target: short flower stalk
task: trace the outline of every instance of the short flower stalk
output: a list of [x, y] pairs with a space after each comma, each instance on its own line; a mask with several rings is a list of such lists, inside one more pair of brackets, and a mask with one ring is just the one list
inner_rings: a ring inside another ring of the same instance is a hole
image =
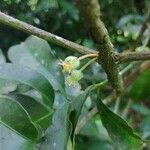
[[[60, 63], [59, 63], [62, 67], [63, 72], [66, 78], [65, 79], [66, 84], [68, 84], [70, 86], [74, 85], [79, 84], [79, 82], [83, 77], [83, 72], [90, 64], [94, 63], [97, 59], [97, 55], [95, 54], [88, 54], [83, 56], [82, 56], [78, 58], [79, 57], [72, 56], [68, 56], [63, 62], [62, 59]], [[81, 60], [88, 58], [91, 57], [95, 57], [89, 61], [79, 69], [77, 68], [79, 68], [81, 64]]]

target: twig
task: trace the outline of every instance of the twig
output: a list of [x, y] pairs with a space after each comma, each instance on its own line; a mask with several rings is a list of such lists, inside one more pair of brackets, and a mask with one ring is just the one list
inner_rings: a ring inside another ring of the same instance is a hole
[[120, 104], [120, 101], [121, 99], [119, 95], [116, 100], [114, 109], [114, 113], [118, 113]]
[[88, 54], [84, 55], [78, 58], [78, 60], [84, 60], [82, 59], [93, 57], [97, 57], [99, 55], [97, 54]]
[[133, 67], [133, 64], [129, 64], [129, 65], [124, 68], [124, 69], [119, 72], [120, 75], [122, 75], [128, 71]]
[[98, 0], [76, 0], [77, 5], [80, 11], [82, 16], [83, 16], [87, 26], [88, 26], [90, 32], [99, 52], [99, 63], [101, 64], [107, 75], [108, 79], [110, 82], [113, 88], [119, 93], [123, 90], [123, 86], [121, 80], [121, 78], [119, 74], [119, 70], [118, 65], [115, 61], [115, 56], [114, 49], [112, 44], [107, 30], [103, 22], [101, 21], [100, 16], [100, 6]]
[[148, 51], [143, 51], [141, 52], [126, 52], [119, 54], [121, 55], [116, 56], [117, 58], [116, 59], [120, 62], [118, 63], [123, 63], [128, 62], [135, 61], [150, 60], [150, 52]]
[[50, 42], [60, 46], [67, 49], [71, 50], [76, 51], [82, 54], [94, 53], [98, 53], [97, 52], [89, 48], [87, 48], [85, 47], [70, 41], [58, 36], [43, 30], [26, 23], [22, 21], [19, 21], [19, 20], [5, 14], [0, 11], [0, 23], [14, 28], [25, 32], [26, 33], [27, 33], [37, 36], [46, 40]]
[[[147, 62], [142, 63], [140, 67], [134, 72], [128, 75], [126, 79], [124, 80], [125, 84], [125, 89], [135, 80], [136, 80], [137, 77], [146, 70], [150, 68], [150, 61], [145, 61]], [[79, 121], [76, 127], [78, 132], [75, 133], [77, 134], [80, 130], [87, 122], [89, 120], [98, 112], [96, 105], [95, 107], [93, 107], [91, 111], [90, 111], [80, 120]], [[115, 95], [113, 92], [103, 100], [104, 104], [107, 104], [111, 102], [112, 101], [112, 97]], [[131, 69], [130, 65], [128, 66], [124, 69], [122, 69], [128, 71], [129, 68]], [[126, 71], [122, 71], [122, 74], [126, 73], [124, 72]], [[124, 111], [124, 115], [126, 115], [127, 112], [125, 112]], [[128, 69], [126, 69], [127, 67]], [[126, 107], [128, 107], [127, 105]]]
[[[1, 12], [0, 13], [0, 22], [1, 24], [5, 24], [13, 28], [23, 31], [23, 32], [31, 34], [37, 36], [46, 40], [50, 42], [65, 48], [71, 50], [76, 51], [82, 54], [84, 54], [84, 56], [81, 56], [81, 59], [84, 59], [84, 57], [93, 57], [98, 55], [98, 52], [88, 48], [75, 43], [58, 36], [50, 33], [46, 31], [40, 29], [24, 22], [20, 21], [19, 20], [5, 14]], [[124, 63], [129, 60], [126, 58], [129, 57], [130, 61], [141, 60], [139, 59], [144, 60], [148, 59], [149, 61], [150, 52], [137, 52], [132, 54], [130, 51], [129, 53], [123, 54], [125, 53], [117, 54], [115, 55], [116, 59], [115, 60], [116, 62], [121, 61], [118, 63]], [[133, 56], [134, 54], [136, 55], [135, 57]]]
[[82, 67], [80, 70], [81, 72], [87, 68], [88, 66], [94, 62], [96, 62], [94, 61], [98, 59], [96, 58], [94, 58], [92, 59], [83, 66]]
[[109, 81], [105, 80], [101, 82], [93, 85], [91, 86], [94, 86], [92, 90], [91, 88], [92, 91], [97, 89], [107, 84], [108, 82]]
[[[79, 121], [76, 127], [77, 132], [75, 133], [78, 133], [81, 128], [85, 125], [87, 121], [91, 119], [98, 111], [96, 105], [94, 108], [93, 107], [91, 111], [90, 111], [80, 120]], [[103, 103], [106, 104], [110, 103], [112, 101], [112, 97], [115, 95], [117, 95], [113, 92], [103, 100]], [[126, 67], [121, 71], [120, 70], [120, 75], [122, 75], [127, 71], [133, 67], [133, 65], [131, 64]], [[107, 82], [107, 80], [106, 80], [102, 82], [96, 85], [96, 86], [100, 85], [101, 86], [106, 84]]]
[[132, 103], [131, 99], [129, 99], [125, 107], [124, 111], [123, 111], [121, 116], [122, 116], [125, 120], [129, 112], [129, 109]]

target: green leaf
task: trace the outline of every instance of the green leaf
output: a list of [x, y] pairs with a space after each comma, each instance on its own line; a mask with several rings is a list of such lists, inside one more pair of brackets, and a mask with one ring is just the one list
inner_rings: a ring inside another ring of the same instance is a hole
[[87, 121], [85, 125], [81, 128], [79, 133], [81, 134], [79, 135], [82, 135], [90, 137], [95, 137], [102, 140], [107, 141], [112, 143], [112, 142], [108, 134], [106, 129], [104, 127], [101, 120], [100, 119], [98, 115], [95, 115], [94, 117]]
[[[16, 85], [14, 82], [9, 82], [11, 81], [4, 80], [0, 78], [0, 94], [6, 94], [15, 90], [17, 86]], [[1, 48], [0, 51], [0, 64], [6, 63], [6, 59], [3, 53], [2, 52]]]
[[72, 128], [72, 134], [71, 138], [72, 142], [74, 141], [75, 131], [76, 126], [80, 115], [82, 110], [83, 104], [84, 106], [85, 101], [87, 98], [92, 88], [93, 87], [88, 87], [87, 89], [78, 96], [76, 97], [72, 97], [71, 102], [72, 100], [71, 105], [70, 120], [72, 124], [73, 128], [72, 126], [73, 130]]
[[150, 91], [150, 83], [149, 85], [150, 81], [150, 69], [148, 69], [148, 70], [143, 73], [143, 74], [139, 76], [135, 82], [129, 87], [128, 92], [129, 90], [129, 95], [130, 95], [132, 99], [136, 100], [140, 100], [149, 99], [150, 97], [150, 93], [149, 95]]
[[98, 109], [102, 122], [104, 126], [107, 130], [108, 133], [112, 139], [116, 144], [120, 144], [120, 146], [126, 148], [126, 149], [135, 150], [139, 149], [143, 142], [141, 138], [133, 132], [132, 128], [127, 124], [128, 123], [116, 114], [111, 111], [108, 107], [104, 105], [100, 98], [99, 98], [97, 102], [97, 105]]
[[70, 106], [68, 102], [66, 103], [65, 103], [58, 108], [57, 109], [54, 114], [53, 119], [52, 126], [46, 131], [45, 135], [44, 140], [41, 144], [40, 146], [40, 150], [66, 150], [69, 138], [71, 131], [71, 125], [69, 121], [68, 111]]
[[66, 97], [62, 95], [59, 91], [57, 91], [55, 97], [54, 107], [55, 111], [53, 116], [52, 125], [47, 130], [45, 134], [44, 139], [41, 143], [40, 148], [40, 150], [50, 150], [48, 149], [55, 150], [66, 150], [67, 148], [68, 141], [70, 137], [71, 131], [71, 124], [69, 120], [69, 117], [70, 103], [66, 98]]
[[0, 94], [8, 94], [8, 93], [16, 90], [17, 86], [16, 82], [11, 82], [8, 80], [7, 80], [0, 78]]
[[0, 78], [4, 79], [21, 83], [28, 85], [35, 89], [43, 96], [45, 101], [43, 103], [50, 107], [52, 106], [53, 101], [54, 97], [54, 93], [53, 89], [51, 85], [45, 77], [37, 72], [33, 70], [31, 70], [25, 67], [17, 65], [12, 65], [14, 64], [5, 63], [7, 64], [1, 64], [0, 67]]
[[53, 86], [55, 90], [62, 90], [60, 91], [64, 92], [64, 79], [60, 66], [58, 65], [58, 61], [54, 56], [52, 53], [51, 48], [50, 48], [48, 43], [44, 40], [34, 36], [31, 36], [24, 41], [26, 42], [21, 42], [23, 43], [11, 47], [8, 52], [9, 59], [14, 63], [20, 64], [28, 67], [37, 71], [45, 76]]
[[39, 134], [37, 129], [31, 120], [31, 119], [28, 114], [25, 110], [18, 102], [13, 99], [9, 97], [4, 96], [0, 96], [0, 123], [1, 123], [5, 125], [9, 128], [15, 131], [19, 134], [31, 140], [36, 140], [38, 138]]
[[16, 133], [9, 129], [4, 126], [5, 125], [0, 124], [0, 148], [3, 150], [34, 150], [35, 148], [35, 143], [32, 142], [26, 139], [21, 136], [20, 136]]
[[43, 129], [45, 129], [51, 124], [52, 118], [52, 111], [48, 110], [46, 107], [41, 104], [36, 100], [29, 96], [21, 94], [18, 94], [14, 95], [13, 93], [12, 97], [20, 103], [28, 113], [30, 116], [33, 122], [38, 125]]

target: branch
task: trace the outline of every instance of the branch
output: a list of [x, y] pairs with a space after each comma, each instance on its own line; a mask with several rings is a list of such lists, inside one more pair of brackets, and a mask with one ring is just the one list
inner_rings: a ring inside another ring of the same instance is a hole
[[[124, 80], [125, 85], [125, 89], [127, 89], [127, 88], [131, 83], [137, 79], [139, 75], [140, 75], [145, 71], [149, 69], [150, 69], [150, 61], [146, 61], [142, 63], [139, 68], [136, 68], [138, 69], [128, 75]], [[92, 117], [96, 115], [98, 111], [96, 106], [92, 108], [93, 109], [89, 111], [84, 117], [80, 119], [76, 127], [76, 129], [77, 127], [76, 132], [77, 130], [76, 135], [80, 130]], [[108, 104], [112, 99], [111, 97], [115, 94], [113, 92], [105, 99], [103, 100], [104, 104]], [[124, 112], [123, 115], [124, 118], [126, 114], [125, 114], [126, 112]], [[124, 70], [123, 73], [125, 73]]]
[[53, 34], [38, 28], [19, 20], [5, 14], [0, 11], [0, 23], [22, 31], [26, 33], [27, 33], [37, 36], [50, 42], [54, 44], [58, 45], [62, 47], [70, 50], [77, 51], [82, 54], [94, 53], [98, 53], [97, 52], [89, 48], [87, 48], [83, 46], [82, 46], [70, 41], [63, 38], [55, 35]]
[[116, 55], [116, 59], [119, 63], [123, 63], [128, 62], [135, 61], [150, 60], [150, 52], [148, 51], [143, 51], [141, 52], [126, 52]]
[[[88, 54], [96, 56], [98, 56], [98, 52], [80, 45], [70, 41], [63, 38], [50, 33], [40, 29], [28, 24], [18, 20], [5, 14], [1, 12], [0, 13], [0, 23], [4, 24], [11, 27], [22, 31], [26, 33], [32, 34], [39, 37], [44, 39], [50, 42], [65, 48], [67, 49], [76, 51], [82, 54]], [[130, 53], [126, 53], [116, 54], [117, 62], [119, 61], [119, 63], [124, 63], [128, 61], [146, 60], [149, 60], [150, 58], [150, 52], [145, 52], [137, 53], [139, 52], [134, 53], [128, 52]], [[136, 56], [133, 55], [135, 54]]]
[[121, 76], [120, 78], [119, 72], [118, 65], [115, 61], [115, 56], [114, 49], [107, 31], [103, 23], [100, 19], [100, 7], [98, 1], [99, 0], [76, 0], [76, 2], [78, 6], [82, 16], [83, 16], [87, 26], [88, 26], [89, 30], [96, 45], [99, 51], [99, 63], [101, 64], [107, 75], [108, 79], [110, 82], [113, 88], [119, 93], [121, 92], [123, 88], [122, 83]]

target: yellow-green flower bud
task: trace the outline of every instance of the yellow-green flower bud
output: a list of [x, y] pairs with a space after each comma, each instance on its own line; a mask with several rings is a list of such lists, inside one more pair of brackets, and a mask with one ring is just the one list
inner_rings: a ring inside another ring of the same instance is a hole
[[63, 72], [65, 73], [69, 73], [74, 69], [78, 68], [80, 65], [80, 60], [78, 60], [78, 58], [74, 56], [68, 56], [61, 64], [63, 67]]
[[81, 78], [83, 78], [83, 73], [79, 70], [73, 70], [71, 73], [71, 75], [67, 77], [66, 81], [69, 85], [73, 85], [78, 83]]

